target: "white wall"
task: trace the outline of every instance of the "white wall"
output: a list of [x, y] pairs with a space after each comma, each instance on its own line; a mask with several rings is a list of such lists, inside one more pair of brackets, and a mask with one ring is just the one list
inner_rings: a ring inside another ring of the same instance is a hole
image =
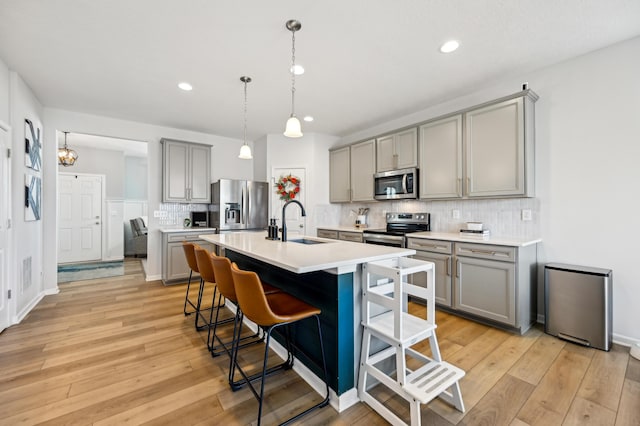
[[[302, 138], [292, 139], [279, 134], [271, 134], [267, 136], [266, 147], [266, 167], [267, 181], [271, 181], [270, 176], [273, 168], [306, 168], [306, 179], [305, 188], [307, 192], [305, 203], [305, 209], [307, 213], [306, 226], [306, 235], [316, 235], [317, 225], [327, 225], [322, 220], [323, 207], [329, 204], [328, 178], [329, 174], [329, 157], [328, 148], [335, 144], [338, 138], [333, 136], [306, 133]], [[273, 188], [270, 194], [270, 201], [275, 196]], [[259, 161], [254, 152], [254, 161]]]
[[124, 199], [141, 200], [146, 200], [148, 195], [148, 161], [147, 157], [141, 157], [125, 156], [124, 161]]
[[[28, 169], [25, 165], [24, 151], [25, 137], [25, 118], [29, 119], [41, 127], [43, 148], [55, 149], [55, 137], [46, 137], [46, 130], [43, 125], [43, 109], [31, 90], [16, 72], [10, 72], [10, 115], [11, 119], [13, 152], [11, 160], [12, 197], [12, 247], [10, 251], [10, 285], [17, 297], [15, 308], [15, 314], [17, 318], [22, 318], [42, 296], [43, 286], [42, 272], [43, 256], [43, 228], [46, 224], [46, 213], [42, 210], [42, 220], [32, 221], [25, 221], [24, 198], [25, 172], [42, 178], [42, 194], [46, 193], [50, 188], [47, 181], [44, 177], [47, 171], [56, 170], [44, 157], [42, 160], [43, 170], [39, 172]], [[31, 268], [24, 274], [23, 269], [24, 261], [30, 258]]]
[[9, 124], [10, 118], [9, 109], [10, 111], [9, 90], [9, 70], [4, 62], [0, 57], [0, 121]]
[[[212, 145], [212, 176], [214, 180], [227, 174], [240, 178], [252, 178], [252, 162], [245, 163], [237, 157], [242, 141], [196, 132], [147, 124], [49, 108], [44, 109], [46, 128], [45, 137], [51, 140], [56, 130], [61, 130], [143, 141], [148, 142], [148, 173], [149, 191], [148, 195], [149, 221], [147, 272], [148, 279], [159, 279], [161, 275], [161, 240], [158, 219], [153, 217], [153, 211], [159, 209], [162, 183], [160, 139], [164, 137]], [[45, 217], [56, 217], [56, 186], [55, 170], [44, 176], [50, 184], [45, 192], [43, 205]], [[56, 260], [54, 256], [50, 256], [45, 259], [44, 270], [44, 278], [45, 286], [56, 287]], [[47, 253], [55, 253], [57, 241], [55, 223], [45, 227], [44, 233], [45, 249]], [[50, 158], [55, 157], [54, 147], [50, 144], [50, 149], [44, 154]]]
[[[487, 84], [486, 89], [345, 137], [336, 146], [365, 139], [391, 130], [422, 121], [519, 91], [524, 81], [541, 97], [536, 106], [536, 190], [540, 228], [543, 242], [539, 250], [539, 263], [558, 262], [613, 269], [613, 328], [615, 341], [628, 343], [640, 340], [640, 311], [637, 307], [640, 296], [640, 274], [636, 269], [636, 221], [640, 206], [637, 186], [640, 181], [640, 121], [639, 117], [640, 105], [640, 38], [636, 38], [526, 75], [503, 79], [499, 84]], [[507, 201], [497, 201], [493, 208], [500, 206]]]
[[[125, 174], [124, 159], [124, 152], [80, 146], [70, 146], [68, 147], [76, 151], [78, 155], [78, 159], [74, 165], [69, 167], [58, 166], [58, 172], [71, 173], [81, 173], [105, 175], [106, 184], [105, 189], [106, 199], [122, 199], [124, 195], [124, 178]], [[64, 146], [63, 143], [58, 145]]]

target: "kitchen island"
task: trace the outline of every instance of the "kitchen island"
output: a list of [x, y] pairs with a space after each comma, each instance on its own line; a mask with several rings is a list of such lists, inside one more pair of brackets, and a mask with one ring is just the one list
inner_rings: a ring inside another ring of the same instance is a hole
[[[226, 234], [202, 235], [201, 238], [223, 249], [225, 255], [242, 269], [255, 271], [261, 279], [321, 309], [321, 323], [326, 355], [332, 406], [340, 411], [357, 402], [356, 377], [362, 333], [360, 324], [361, 312], [361, 291], [362, 263], [412, 255], [416, 252], [412, 249], [404, 249], [319, 238], [290, 239], [286, 242], [267, 240], [264, 232], [235, 232]], [[321, 393], [320, 353], [314, 325], [303, 322], [294, 328], [293, 337], [302, 350], [295, 352], [297, 361], [294, 367], [298, 373]]]

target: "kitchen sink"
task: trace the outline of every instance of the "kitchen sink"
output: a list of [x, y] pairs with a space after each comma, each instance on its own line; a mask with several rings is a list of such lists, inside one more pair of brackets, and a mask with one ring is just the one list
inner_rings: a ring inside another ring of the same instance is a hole
[[325, 241], [321, 241], [305, 238], [301, 238], [297, 239], [291, 239], [287, 241], [298, 243], [311, 245], [316, 244], [323, 244], [327, 242]]

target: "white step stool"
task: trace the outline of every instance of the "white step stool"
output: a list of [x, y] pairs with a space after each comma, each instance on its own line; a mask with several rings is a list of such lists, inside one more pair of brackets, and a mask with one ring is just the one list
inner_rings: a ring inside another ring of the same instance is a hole
[[[435, 332], [435, 310], [434, 263], [403, 257], [394, 259], [367, 263], [363, 267], [364, 278], [362, 309], [363, 340], [358, 385], [358, 396], [394, 426], [407, 424], [382, 403], [374, 398], [368, 391], [368, 381], [369, 375], [410, 403], [411, 426], [419, 426], [421, 422], [420, 413], [420, 404], [425, 404], [438, 396], [464, 413], [464, 406], [459, 387], [459, 380], [465, 375], [464, 371], [452, 365], [442, 361]], [[427, 301], [427, 318], [420, 318], [407, 313], [408, 295], [419, 297]], [[420, 271], [427, 274], [427, 287], [420, 287], [407, 282], [407, 277]], [[429, 339], [433, 360], [410, 347], [425, 339]], [[389, 346], [373, 354], [370, 354], [372, 336]], [[414, 371], [407, 368], [407, 357], [417, 360], [421, 366]], [[388, 371], [390, 360], [395, 359], [395, 371], [385, 372], [381, 367]]]

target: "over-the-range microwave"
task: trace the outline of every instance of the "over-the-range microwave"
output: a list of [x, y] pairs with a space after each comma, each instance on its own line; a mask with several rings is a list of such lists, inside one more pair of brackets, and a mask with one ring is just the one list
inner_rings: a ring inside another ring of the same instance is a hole
[[418, 196], [418, 168], [409, 168], [407, 169], [396, 170], [377, 173], [374, 176], [374, 199], [379, 200], [408, 199], [416, 199]]

